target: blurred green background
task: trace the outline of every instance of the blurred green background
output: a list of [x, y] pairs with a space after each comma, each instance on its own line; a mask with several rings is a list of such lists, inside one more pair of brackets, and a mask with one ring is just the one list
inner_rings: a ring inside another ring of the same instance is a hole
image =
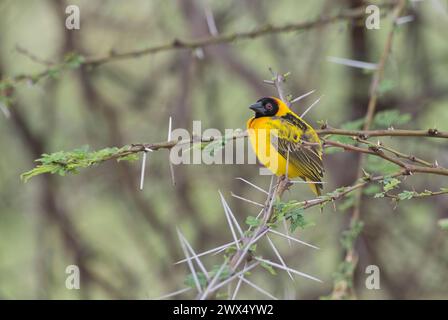
[[[231, 192], [262, 203], [264, 195], [234, 178], [243, 177], [267, 189], [271, 178], [259, 175], [257, 165], [183, 165], [175, 167], [176, 185], [172, 187], [166, 149], [151, 154], [144, 190], [138, 191], [140, 162], [110, 162], [65, 177], [45, 175], [34, 178], [24, 185], [19, 175], [32, 168], [40, 154], [73, 149], [86, 145], [92, 150], [141, 142], [157, 142], [166, 139], [169, 116], [173, 117], [173, 127], [191, 129], [193, 120], [202, 120], [202, 128], [243, 128], [251, 113], [247, 106], [260, 97], [276, 94], [275, 89], [261, 81], [271, 77], [268, 68], [291, 73], [285, 85], [287, 91], [296, 96], [315, 89], [315, 93], [293, 107], [299, 113], [322, 94], [322, 100], [305, 118], [313, 126], [321, 119], [336, 127], [363, 116], [366, 110], [372, 73], [329, 62], [329, 55], [375, 63], [380, 59], [391, 21], [384, 16], [379, 30], [367, 30], [361, 21], [340, 22], [304, 31], [272, 35], [194, 50], [176, 50], [106, 64], [94, 69], [84, 67], [64, 72], [34, 84], [23, 82], [15, 88], [7, 107], [4, 101], [0, 118], [0, 299], [154, 298], [183, 287], [188, 270], [187, 265], [172, 265], [183, 256], [175, 231], [179, 226], [198, 253], [232, 240], [217, 190], [222, 191], [242, 225], [248, 215], [256, 215], [258, 208], [229, 196]], [[268, 24], [274, 25], [314, 19], [320, 15], [332, 15], [366, 2], [359, 0], [212, 1], [208, 0], [50, 1], [0, 0], [0, 76], [6, 78], [21, 74], [35, 74], [46, 68], [45, 64], [62, 61], [67, 53], [76, 52], [87, 57], [103, 56], [110, 53], [130, 51], [179, 39], [193, 39], [211, 36], [205, 14], [212, 11], [219, 34], [246, 31]], [[389, 199], [365, 199], [362, 214], [365, 227], [357, 243], [359, 263], [355, 273], [354, 286], [359, 299], [411, 299], [448, 298], [448, 233], [437, 226], [437, 220], [448, 217], [448, 196], [403, 201], [396, 209]], [[411, 115], [411, 121], [402, 128], [448, 130], [448, 45], [445, 32], [448, 27], [447, 1], [409, 1], [405, 14], [414, 17], [411, 22], [398, 26], [391, 55], [387, 62], [378, 110], [394, 109]], [[340, 242], [341, 232], [347, 228], [350, 210], [342, 210], [337, 202], [336, 211], [330, 204], [321, 212], [315, 207], [305, 214], [315, 225], [293, 235], [322, 248], [318, 251], [302, 246], [290, 246], [280, 238], [273, 238], [289, 265], [323, 280], [322, 285], [299, 277], [293, 283], [283, 271], [274, 277], [262, 268], [250, 275], [253, 281], [279, 298], [314, 299], [331, 294], [335, 274], [344, 254]], [[348, 153], [335, 153], [325, 157], [325, 192], [354, 183], [358, 156]], [[448, 146], [444, 140], [402, 138], [383, 138], [384, 143], [448, 167]], [[407, 178], [403, 187], [409, 190], [435, 190], [448, 185], [445, 177], [416, 175]], [[368, 290], [365, 286], [365, 267], [372, 264], [379, 266], [381, 273], [381, 290]], [[78, 4], [81, 15], [81, 30], [67, 30], [65, 9], [68, 4]], [[81, 268], [81, 290], [67, 290], [65, 268], [73, 263]], [[285, 199], [305, 200], [313, 197], [307, 186], [295, 185]], [[238, 298], [265, 298], [248, 287], [243, 287]], [[205, 257], [207, 267], [221, 263], [222, 255]], [[272, 256], [262, 242], [260, 251]]]

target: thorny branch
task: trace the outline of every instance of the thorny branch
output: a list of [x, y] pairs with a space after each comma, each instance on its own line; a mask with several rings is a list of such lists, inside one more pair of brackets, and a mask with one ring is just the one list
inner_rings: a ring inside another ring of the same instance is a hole
[[[371, 137], [389, 136], [410, 137], [425, 137], [448, 138], [448, 132], [443, 132], [436, 129], [422, 130], [373, 130], [369, 131], [359, 130], [326, 129], [316, 130], [320, 136], [341, 135], [352, 136], [354, 140], [364, 143], [369, 143], [369, 148], [367, 149], [330, 140], [325, 138], [321, 138], [324, 142], [324, 147], [329, 146], [341, 148], [345, 151], [349, 151], [373, 155], [380, 157], [401, 167], [409, 169], [412, 172], [423, 172], [444, 175], [448, 175], [448, 169], [443, 168], [418, 158], [412, 155], [407, 155], [383, 145], [374, 145], [366, 140]], [[176, 146], [185, 145], [193, 145], [201, 143], [210, 143], [225, 137], [212, 137], [189, 140], [178, 140], [165, 141], [154, 143], [139, 143], [133, 144], [129, 147], [120, 149], [117, 153], [103, 160], [103, 161], [117, 159], [130, 155], [150, 150], [155, 151], [163, 149], [171, 149]], [[241, 139], [247, 136], [247, 132], [240, 132], [227, 139]], [[398, 158], [404, 158], [410, 161], [418, 163], [428, 168], [407, 164]], [[381, 149], [393, 153], [394, 157], [388, 156], [383, 153]]]

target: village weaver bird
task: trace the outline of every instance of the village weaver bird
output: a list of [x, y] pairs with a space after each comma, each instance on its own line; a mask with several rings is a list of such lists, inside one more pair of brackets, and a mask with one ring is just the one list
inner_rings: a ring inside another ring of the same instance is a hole
[[247, 121], [248, 134], [252, 147], [260, 162], [272, 172], [278, 176], [286, 176], [290, 178], [298, 177], [309, 183], [309, 185], [314, 193], [319, 196], [323, 187], [321, 182], [323, 177], [322, 147], [321, 142], [317, 134], [313, 128], [296, 114], [280, 99], [273, 97], [265, 97], [248, 107], [255, 112], [255, 116]]

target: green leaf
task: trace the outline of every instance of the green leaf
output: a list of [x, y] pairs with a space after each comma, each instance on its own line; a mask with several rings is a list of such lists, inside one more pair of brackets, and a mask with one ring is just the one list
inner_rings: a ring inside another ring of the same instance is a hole
[[303, 215], [304, 209], [299, 205], [297, 201], [291, 201], [286, 203], [284, 202], [278, 202], [274, 204], [274, 214], [278, 220], [285, 219], [290, 221], [290, 232], [292, 233], [299, 227], [303, 229], [304, 228], [314, 225], [314, 223], [306, 220]]
[[70, 53], [66, 55], [64, 61], [66, 66], [67, 66], [72, 69], [76, 69], [80, 67], [85, 61], [85, 58], [81, 55], [77, 53]]
[[257, 218], [252, 216], [248, 216], [245, 221], [247, 225], [249, 225], [251, 227], [256, 227], [260, 225], [261, 224], [261, 220]]
[[261, 262], [260, 265], [265, 269], [272, 275], [277, 275], [276, 271], [275, 270], [271, 265], [264, 262]]
[[88, 152], [88, 146], [84, 146], [69, 152], [61, 151], [50, 154], [43, 154], [40, 159], [34, 160], [39, 163], [36, 167], [22, 174], [21, 178], [25, 183], [31, 178], [38, 175], [46, 173], [57, 174], [63, 176], [69, 173], [77, 173], [79, 169], [89, 167], [110, 159], [114, 157], [121, 161], [126, 160], [133, 160], [138, 157], [134, 154], [128, 155], [121, 157], [119, 156], [125, 152], [130, 148], [126, 146], [120, 149], [116, 147], [111, 148], [107, 148], [92, 152]]
[[400, 200], [409, 200], [413, 198], [416, 193], [413, 191], [406, 191], [406, 190], [402, 192], [397, 195], [399, 199]]
[[390, 191], [398, 187], [401, 182], [401, 181], [395, 178], [391, 178], [386, 181], [386, 179], [382, 182], [384, 183], [383, 190], [386, 192]]

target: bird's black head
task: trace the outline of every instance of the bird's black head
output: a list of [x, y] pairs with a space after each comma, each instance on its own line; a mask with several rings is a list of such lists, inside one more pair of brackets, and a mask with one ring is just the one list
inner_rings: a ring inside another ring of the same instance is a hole
[[268, 97], [265, 97], [260, 99], [249, 107], [251, 109], [255, 112], [255, 118], [270, 116], [274, 116], [278, 111], [279, 110], [279, 106], [276, 100], [272, 98]]

